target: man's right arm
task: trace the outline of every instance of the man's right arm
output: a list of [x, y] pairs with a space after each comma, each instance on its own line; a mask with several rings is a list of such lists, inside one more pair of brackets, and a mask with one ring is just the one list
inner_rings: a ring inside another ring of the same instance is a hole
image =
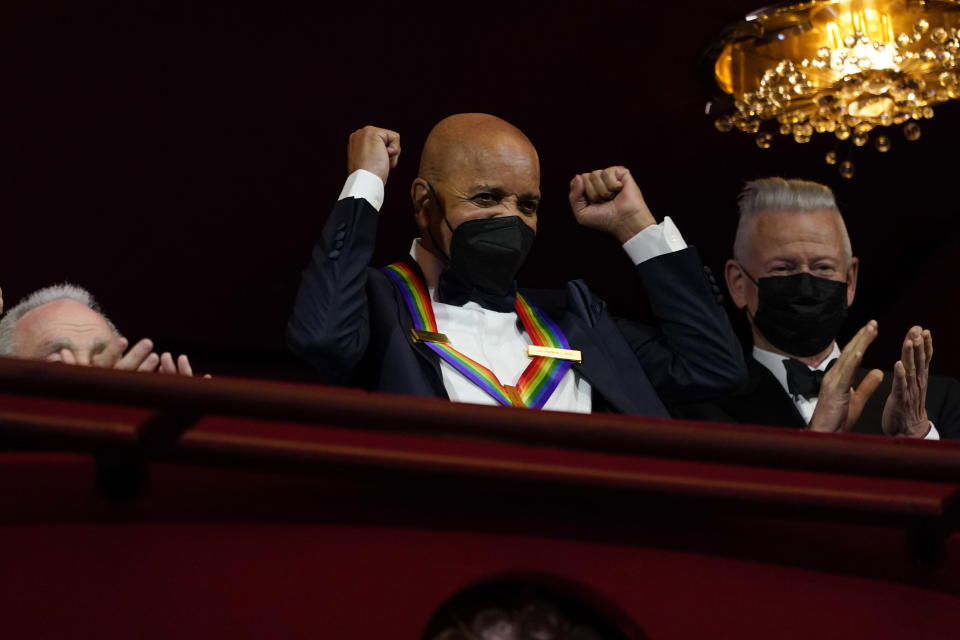
[[348, 152], [349, 177], [312, 253], [311, 261], [303, 273], [292, 314], [287, 327], [287, 344], [290, 349], [317, 369], [324, 380], [333, 383], [344, 383], [350, 380], [367, 347], [370, 330], [366, 288], [366, 270], [373, 253], [379, 207], [383, 200], [383, 187], [390, 169], [395, 166], [400, 151], [398, 134], [374, 127], [366, 127], [351, 134]]

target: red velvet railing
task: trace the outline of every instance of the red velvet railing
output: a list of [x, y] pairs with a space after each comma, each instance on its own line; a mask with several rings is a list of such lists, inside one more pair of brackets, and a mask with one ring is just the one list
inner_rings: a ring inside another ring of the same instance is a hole
[[[960, 616], [960, 552], [956, 499], [960, 478], [960, 447], [954, 444], [600, 415], [579, 415], [483, 407], [325, 387], [245, 380], [176, 378], [0, 359], [0, 510], [1, 561], [9, 578], [0, 582], [0, 603], [15, 603], [7, 624], [57, 636], [110, 619], [116, 625], [99, 637], [315, 636], [317, 624], [326, 625], [321, 637], [416, 637], [438, 603], [481, 578], [518, 573], [558, 577], [592, 590], [626, 613], [650, 637], [695, 637], [707, 631], [750, 637], [804, 637], [835, 625], [877, 638], [944, 628]], [[128, 599], [131, 593], [182, 612], [174, 620]], [[246, 612], [257, 607], [279, 628], [264, 626]], [[71, 615], [44, 615], [55, 600]], [[708, 616], [712, 625], [696, 626], [696, 616]], [[392, 612], [371, 620], [370, 610]]]

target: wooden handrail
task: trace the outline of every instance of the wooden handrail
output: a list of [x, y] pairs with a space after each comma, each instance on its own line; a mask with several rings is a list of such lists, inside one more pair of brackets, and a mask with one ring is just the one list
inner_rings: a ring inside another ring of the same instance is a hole
[[458, 404], [445, 401], [309, 385], [234, 379], [188, 379], [0, 358], [0, 392], [152, 408], [161, 411], [182, 411], [197, 415], [218, 415], [280, 420], [394, 433], [482, 437], [513, 443], [558, 446], [582, 450], [839, 473], [851, 473], [920, 480], [960, 482], [960, 445], [946, 442], [934, 443], [904, 439], [842, 434], [820, 434], [784, 429], [709, 424], [603, 414], [586, 415]]

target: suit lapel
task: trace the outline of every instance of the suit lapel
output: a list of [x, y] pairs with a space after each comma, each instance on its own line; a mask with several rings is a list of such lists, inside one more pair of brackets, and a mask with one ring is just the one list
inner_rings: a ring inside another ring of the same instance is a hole
[[806, 423], [789, 396], [771, 372], [748, 354], [746, 358], [750, 375], [748, 386], [744, 393], [738, 394], [721, 403], [725, 410], [740, 423], [805, 428]]
[[594, 338], [595, 332], [588, 331], [582, 321], [574, 315], [569, 313], [552, 314], [551, 317], [561, 329], [567, 338], [571, 348], [582, 352], [582, 363], [573, 365], [573, 369], [590, 383], [592, 387], [602, 395], [612, 409], [625, 414], [650, 413], [648, 411], [641, 411], [636, 400], [629, 395], [621, 384], [621, 380], [602, 347]]

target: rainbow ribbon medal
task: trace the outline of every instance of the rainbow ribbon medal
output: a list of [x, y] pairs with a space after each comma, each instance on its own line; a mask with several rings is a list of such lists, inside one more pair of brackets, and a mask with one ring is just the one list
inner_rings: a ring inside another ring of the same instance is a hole
[[[414, 326], [411, 337], [416, 341], [421, 341], [443, 359], [502, 405], [541, 409], [572, 364], [571, 360], [552, 357], [534, 356], [515, 386], [503, 385], [492, 371], [453, 348], [442, 334], [438, 334], [436, 321], [427, 289], [415, 272], [406, 264], [398, 262], [380, 269], [398, 288], [411, 314]], [[533, 344], [527, 354], [534, 353], [538, 348], [543, 352], [569, 352], [569, 344], [559, 327], [539, 309], [518, 293], [515, 310]]]

